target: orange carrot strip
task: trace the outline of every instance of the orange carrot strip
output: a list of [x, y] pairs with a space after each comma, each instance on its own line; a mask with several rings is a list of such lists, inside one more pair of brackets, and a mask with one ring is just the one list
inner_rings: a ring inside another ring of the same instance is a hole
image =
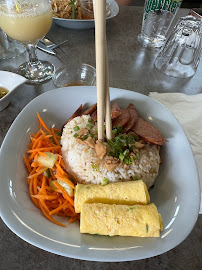
[[39, 199], [39, 200], [45, 211], [49, 214], [50, 211], [45, 202], [43, 199]]
[[31, 167], [37, 168], [39, 165], [35, 162], [34, 161], [31, 165]]
[[64, 171], [59, 164], [59, 162], [56, 162], [55, 164], [60, 174], [63, 176], [65, 173]]
[[35, 195], [37, 195], [38, 192], [37, 187], [37, 177], [34, 177], [33, 182], [33, 190]]
[[41, 156], [47, 157], [47, 154], [39, 151], [38, 154]]
[[73, 223], [77, 218], [76, 215], [75, 217], [71, 217], [69, 221], [69, 223]]
[[60, 145], [56, 137], [54, 130], [52, 128], [52, 132], [54, 140], [57, 145]]
[[47, 194], [46, 189], [46, 185], [45, 187], [46, 183], [46, 179], [45, 175], [43, 175], [41, 189], [41, 193], [46, 195]]
[[46, 217], [51, 221], [60, 226], [65, 227], [67, 226], [65, 225], [64, 224], [57, 221], [52, 218], [52, 216], [48, 215], [45, 211], [42, 205], [41, 204], [40, 202], [39, 205], [42, 211], [45, 216]]
[[49, 212], [49, 215], [51, 215], [55, 214], [61, 210], [68, 202], [66, 200], [65, 202], [53, 210]]
[[40, 134], [40, 130], [33, 136], [36, 140], [38, 138]]
[[61, 177], [57, 174], [55, 174], [55, 177], [61, 181], [66, 183], [74, 189], [75, 189], [75, 187], [73, 183], [67, 178]]
[[30, 196], [34, 204], [39, 208], [39, 204], [38, 200], [32, 197], [33, 193], [33, 188], [32, 190], [33, 186], [33, 179], [30, 179], [29, 188], [29, 190]]
[[51, 134], [51, 132], [46, 125], [40, 116], [38, 112], [37, 111], [37, 116], [39, 120], [39, 121], [43, 127], [44, 127], [47, 132]]
[[53, 200], [59, 197], [59, 195], [32, 195], [33, 198], [41, 199], [46, 200]]
[[59, 149], [61, 146], [56, 146], [52, 147], [48, 147], [40, 148], [29, 150], [28, 149], [27, 153], [32, 153], [40, 151], [44, 151], [55, 150]]
[[68, 194], [62, 186], [57, 182], [54, 183], [54, 184], [57, 188], [61, 190], [64, 198], [68, 200], [72, 205], [74, 208], [74, 201], [73, 200]]
[[24, 156], [24, 160], [29, 174], [31, 171], [31, 166], [28, 159], [27, 159], [25, 155]]
[[47, 170], [47, 168], [45, 168], [41, 170], [34, 174], [28, 176], [29, 179], [37, 176], [41, 174]]

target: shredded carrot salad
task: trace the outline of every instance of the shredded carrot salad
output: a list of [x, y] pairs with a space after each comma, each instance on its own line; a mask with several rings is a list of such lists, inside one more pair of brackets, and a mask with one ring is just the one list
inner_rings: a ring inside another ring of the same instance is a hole
[[[46, 218], [58, 225], [65, 227], [65, 224], [62, 223], [53, 218], [53, 215], [63, 216], [70, 217], [69, 222], [70, 223], [74, 222], [77, 219], [79, 219], [79, 215], [75, 213], [74, 206], [73, 191], [75, 187], [69, 176], [65, 170], [65, 165], [62, 156], [61, 152], [60, 137], [60, 130], [55, 128], [49, 129], [44, 122], [37, 112], [38, 121], [39, 119], [40, 128], [36, 134], [30, 135], [30, 139], [29, 150], [27, 151], [27, 155], [24, 155], [24, 160], [29, 174], [27, 180], [28, 180], [29, 192], [31, 198], [33, 202], [43, 213]], [[50, 155], [54, 154], [55, 160], [54, 164], [52, 168], [43, 166], [40, 162], [42, 156], [46, 158], [48, 154]], [[72, 195], [65, 189], [63, 183], [70, 188], [68, 190], [72, 191]]]

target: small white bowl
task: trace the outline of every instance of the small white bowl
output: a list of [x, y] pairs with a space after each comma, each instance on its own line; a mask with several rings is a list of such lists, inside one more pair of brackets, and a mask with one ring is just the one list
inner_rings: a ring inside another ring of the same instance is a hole
[[0, 71], [0, 87], [3, 87], [7, 89], [8, 91], [8, 92], [5, 96], [0, 99], [0, 111], [4, 110], [8, 105], [10, 102], [12, 95], [13, 94], [15, 89], [19, 86], [23, 84], [27, 81], [27, 79], [17, 74], [11, 72], [5, 71]]

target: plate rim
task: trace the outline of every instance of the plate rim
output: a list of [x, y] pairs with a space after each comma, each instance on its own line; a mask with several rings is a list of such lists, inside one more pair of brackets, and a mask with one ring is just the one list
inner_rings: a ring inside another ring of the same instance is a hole
[[[124, 91], [129, 93], [135, 96], [135, 95], [144, 96], [144, 98], [153, 100], [153, 102], [157, 103], [164, 107], [177, 121], [179, 126], [182, 130], [187, 140], [189, 147], [191, 150], [193, 159], [194, 159], [195, 168], [198, 176], [197, 183], [199, 188], [198, 193], [199, 194], [196, 194], [198, 201], [198, 209], [195, 208], [195, 219], [193, 219], [192, 223], [189, 230], [183, 238], [183, 239], [178, 240], [177, 244], [170, 248], [170, 247], [166, 248], [161, 252], [151, 252], [150, 256], [144, 257], [146, 256], [140, 256], [136, 258], [128, 258], [110, 259], [111, 260], [97, 258], [91, 259], [93, 258], [86, 258], [86, 256], [82, 256], [81, 253], [79, 256], [71, 255], [55, 251], [54, 251], [50, 248], [45, 248], [36, 242], [29, 239], [33, 237], [27, 237], [19, 233], [19, 229], [14, 227], [8, 222], [9, 218], [7, 220], [6, 216], [6, 212], [2, 211], [1, 203], [0, 206], [0, 211], [1, 217], [5, 224], [18, 236], [25, 241], [37, 247], [49, 252], [63, 256], [78, 259], [90, 261], [98, 261], [113, 262], [130, 261], [143, 259], [153, 257], [164, 253], [174, 248], [184, 241], [188, 236], [194, 227], [197, 220], [200, 206], [200, 188], [199, 177], [195, 159], [192, 151], [191, 146], [184, 131], [179, 122], [176, 118], [170, 111], [169, 109], [164, 106], [164, 105], [152, 98], [140, 93], [128, 90], [126, 90], [118, 88], [111, 88], [110, 86], [110, 90], [115, 91]], [[0, 160], [1, 162], [2, 148], [3, 150], [5, 143], [6, 145], [7, 137], [11, 135], [10, 134], [14, 125], [23, 114], [26, 108], [28, 108], [32, 102], [33, 102], [41, 98], [41, 96], [49, 95], [50, 92], [57, 92], [61, 90], [63, 91], [66, 88], [64, 87], [60, 88], [59, 88], [48, 91], [36, 97], [28, 103], [18, 115], [10, 127], [2, 143], [0, 150]], [[87, 87], [85, 86], [74, 86], [70, 88], [80, 88]], [[97, 87], [95, 86], [87, 86], [88, 87], [94, 89]]]

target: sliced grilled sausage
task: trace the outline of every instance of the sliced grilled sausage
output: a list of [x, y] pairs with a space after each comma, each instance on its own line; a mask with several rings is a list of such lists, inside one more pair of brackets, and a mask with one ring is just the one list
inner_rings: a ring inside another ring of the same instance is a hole
[[118, 104], [116, 103], [112, 103], [111, 106], [111, 118], [112, 120], [116, 118], [121, 114], [121, 110]]
[[136, 123], [133, 129], [133, 130], [140, 138], [149, 143], [159, 145], [164, 145], [166, 141], [166, 140], [162, 135], [158, 129], [153, 126], [152, 125], [141, 118], [138, 118]]
[[112, 121], [112, 125], [113, 127], [117, 127], [122, 126], [124, 128], [129, 122], [131, 117], [130, 112], [128, 109], [121, 109], [121, 111], [120, 109], [121, 113], [117, 118]]
[[[116, 118], [121, 114], [121, 110], [117, 103], [112, 103], [111, 106], [111, 119], [115, 119]], [[92, 120], [95, 122], [97, 121], [97, 110], [95, 110], [91, 115]]]
[[78, 116], [81, 116], [82, 112], [82, 103], [79, 107], [72, 115], [65, 123], [62, 128], [63, 129], [66, 124], [74, 118]]
[[91, 114], [96, 111], [97, 108], [97, 104], [98, 103], [94, 104], [87, 109], [82, 113], [82, 115], [86, 115]]
[[91, 115], [91, 117], [94, 123], [95, 122], [97, 121], [97, 110], [95, 110]]
[[138, 114], [133, 104], [129, 104], [128, 109], [130, 113], [130, 120], [126, 126], [124, 127], [123, 132], [126, 133], [132, 129], [135, 125], [137, 121], [138, 117]]

